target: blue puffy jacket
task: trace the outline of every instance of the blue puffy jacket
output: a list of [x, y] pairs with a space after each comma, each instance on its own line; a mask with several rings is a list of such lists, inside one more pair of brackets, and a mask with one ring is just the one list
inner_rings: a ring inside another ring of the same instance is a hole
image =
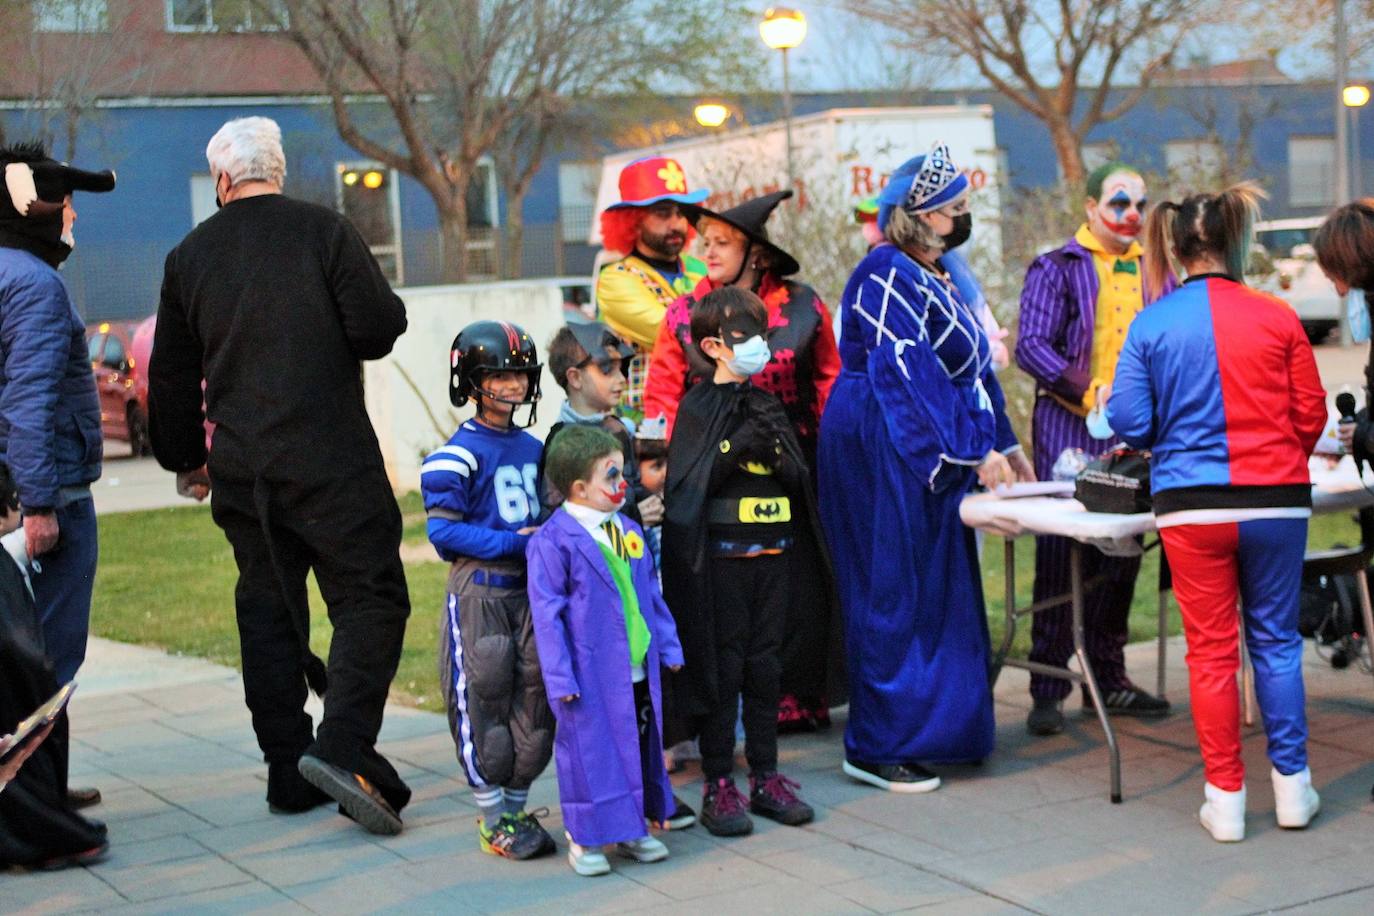
[[29, 509], [57, 507], [60, 488], [88, 484], [100, 478], [102, 449], [100, 405], [87, 352], [84, 326], [57, 271], [34, 255], [19, 249], [0, 247], [0, 459], [7, 463], [16, 482], [21, 503]]

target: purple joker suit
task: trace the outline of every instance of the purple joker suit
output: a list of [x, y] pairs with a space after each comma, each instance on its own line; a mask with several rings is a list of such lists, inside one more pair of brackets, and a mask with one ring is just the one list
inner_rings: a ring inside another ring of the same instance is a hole
[[[683, 664], [683, 655], [672, 617], [662, 598], [650, 551], [630, 560], [636, 594], [651, 638], [645, 663], [654, 713], [648, 745], [653, 751], [642, 761], [631, 672], [629, 645], [620, 595], [597, 541], [570, 515], [560, 507], [531, 539], [527, 548], [529, 594], [534, 632], [547, 694], [557, 721], [555, 758], [562, 814], [567, 830], [579, 845], [594, 846], [632, 840], [647, 835], [645, 817], [660, 821], [674, 810], [672, 790], [662, 759], [661, 666]], [[621, 516], [626, 534], [636, 532], [643, 539], [643, 529]], [[576, 694], [580, 698], [565, 704], [560, 698]], [[652, 785], [644, 787], [646, 770]]]
[[[1062, 248], [1037, 257], [1029, 267], [1022, 293], [1015, 357], [1018, 365], [1036, 381], [1037, 395], [1032, 417], [1033, 461], [1038, 479], [1049, 480], [1055, 461], [1065, 448], [1080, 448], [1091, 456], [1118, 445], [1120, 439], [1098, 440], [1089, 436], [1085, 420], [1063, 407], [1051, 394], [1079, 404], [1091, 381], [1091, 364], [1099, 282], [1092, 253], [1072, 237]], [[1140, 558], [1109, 557], [1096, 550], [1083, 551], [1084, 582], [1102, 576], [1101, 584], [1085, 593], [1085, 632], [1087, 653], [1104, 694], [1130, 687], [1123, 656], [1127, 624]], [[1071, 609], [1068, 602], [1033, 615], [1031, 660], [1062, 667], [1073, 653]], [[1034, 601], [1069, 593], [1069, 564], [1070, 540], [1059, 537], [1037, 537]], [[1031, 674], [1031, 694], [1038, 699], [1061, 699], [1072, 690], [1068, 681]]]

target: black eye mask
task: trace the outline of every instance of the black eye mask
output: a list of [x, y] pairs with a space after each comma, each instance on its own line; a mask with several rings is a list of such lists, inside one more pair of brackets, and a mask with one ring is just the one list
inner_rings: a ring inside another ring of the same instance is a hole
[[747, 313], [729, 314], [721, 324], [720, 335], [725, 344], [732, 349], [735, 345], [755, 336], [764, 336], [766, 329]]

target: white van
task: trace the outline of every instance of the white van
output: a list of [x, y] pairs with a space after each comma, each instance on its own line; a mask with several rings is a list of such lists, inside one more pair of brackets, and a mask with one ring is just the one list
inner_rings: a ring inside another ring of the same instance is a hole
[[1255, 224], [1255, 243], [1249, 272], [1251, 285], [1284, 299], [1296, 310], [1311, 343], [1320, 343], [1338, 326], [1345, 304], [1317, 263], [1312, 241], [1316, 229], [1326, 218], [1322, 216], [1264, 221]]

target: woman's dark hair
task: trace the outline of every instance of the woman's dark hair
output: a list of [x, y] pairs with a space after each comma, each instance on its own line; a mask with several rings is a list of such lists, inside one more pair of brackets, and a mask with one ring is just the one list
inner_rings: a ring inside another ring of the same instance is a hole
[[645, 461], [666, 460], [667, 454], [667, 441], [660, 439], [642, 439], [636, 438], [634, 442], [636, 460], [641, 462]]
[[768, 318], [767, 308], [756, 294], [740, 287], [726, 286], [713, 291], [692, 306], [690, 328], [693, 344], [705, 359], [712, 360], [701, 348], [700, 342], [705, 338], [720, 337], [725, 320], [744, 313], [758, 325], [760, 334], [767, 328]]
[[19, 502], [16, 484], [6, 463], [0, 461], [0, 507], [9, 511], [19, 510]]
[[1338, 208], [1332, 212], [1317, 230], [1313, 239], [1318, 264], [1327, 275], [1354, 289], [1374, 292], [1374, 198], [1365, 198]]
[[1244, 282], [1245, 269], [1253, 236], [1253, 226], [1259, 215], [1259, 202], [1268, 196], [1256, 182], [1247, 181], [1233, 185], [1222, 192], [1193, 194], [1179, 203], [1167, 200], [1153, 206], [1145, 225], [1144, 256], [1146, 301], [1157, 298], [1173, 272], [1173, 260], [1192, 262], [1208, 255], [1221, 259], [1229, 275], [1238, 282]]
[[619, 441], [608, 432], [598, 427], [573, 424], [560, 429], [548, 447], [545, 460], [545, 474], [557, 489], [566, 496], [575, 482], [589, 477], [595, 463], [609, 454], [622, 455], [622, 447]]

